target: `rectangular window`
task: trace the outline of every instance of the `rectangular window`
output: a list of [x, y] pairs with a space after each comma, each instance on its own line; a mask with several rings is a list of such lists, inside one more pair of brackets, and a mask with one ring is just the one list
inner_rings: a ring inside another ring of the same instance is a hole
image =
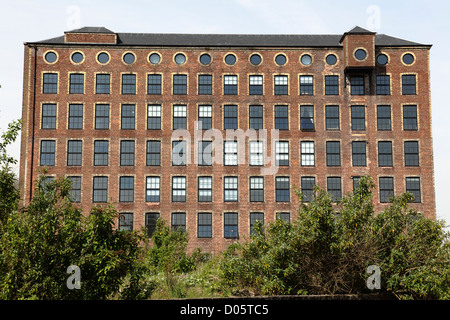
[[212, 141], [199, 141], [198, 144], [198, 165], [201, 166], [211, 166], [212, 164]]
[[341, 179], [340, 177], [328, 177], [327, 180], [327, 192], [331, 195], [334, 202], [340, 201], [342, 198]]
[[212, 177], [198, 177], [198, 202], [212, 202]]
[[158, 213], [146, 213], [145, 216], [145, 226], [147, 229], [147, 234], [149, 238], [151, 238], [156, 230], [157, 222], [157, 221], [160, 217], [160, 214]]
[[314, 142], [312, 141], [302, 141], [301, 144], [301, 166], [314, 166], [315, 164], [315, 153]]
[[136, 75], [134, 74], [123, 74], [122, 77], [122, 94], [125, 94], [132, 95], [136, 94]]
[[127, 177], [122, 176], [124, 177], [120, 177], [119, 186], [119, 202], [133, 202], [134, 200], [134, 177], [130, 176], [125, 176]]
[[187, 75], [173, 75], [173, 94], [176, 95], [186, 95], [187, 93]]
[[198, 95], [212, 95], [212, 75], [199, 75], [198, 78]]
[[69, 91], [70, 94], [83, 94], [84, 92], [84, 74], [70, 74]]
[[351, 122], [352, 130], [365, 130], [365, 106], [351, 106]]
[[402, 75], [402, 94], [405, 95], [416, 95], [416, 75]]
[[407, 177], [406, 180], [406, 192], [411, 193], [414, 197], [413, 203], [421, 203], [421, 195], [420, 178], [418, 177]]
[[380, 198], [380, 202], [382, 203], [386, 203], [390, 202], [390, 198], [394, 195], [394, 179], [391, 177], [380, 177], [379, 180]]
[[187, 129], [187, 106], [185, 105], [174, 105], [173, 108], [173, 130], [182, 129]]
[[110, 74], [97, 74], [96, 77], [96, 94], [110, 94]]
[[390, 95], [390, 76], [388, 75], [377, 75], [376, 78], [376, 91], [377, 95]]
[[162, 82], [162, 76], [159, 74], [149, 74], [147, 80], [147, 94], [152, 95], [159, 95], [161, 94]]
[[183, 140], [178, 140], [180, 141], [172, 141], [172, 165], [175, 166], [184, 166], [186, 165], [187, 147], [187, 142]]
[[224, 130], [231, 129], [236, 130], [238, 127], [238, 107], [235, 105], [225, 105], [224, 108]]
[[225, 141], [224, 144], [224, 165], [227, 166], [234, 166], [238, 164], [238, 145], [237, 141]]
[[68, 141], [67, 152], [67, 166], [81, 166], [82, 164], [82, 141], [80, 140], [70, 140]]
[[184, 213], [172, 213], [171, 218], [171, 226], [172, 230], [180, 230], [181, 232], [185, 232], [186, 230], [186, 214]]
[[262, 95], [263, 93], [263, 76], [261, 75], [250, 75], [249, 78], [249, 94], [252, 95]]
[[152, 177], [147, 177], [146, 180], [146, 202], [160, 202], [160, 177], [158, 176], [154, 176]]
[[256, 212], [251, 212], [250, 215], [250, 235], [254, 235], [255, 233], [254, 228], [257, 221], [259, 221], [264, 227], [264, 213]]
[[276, 105], [275, 108], [275, 129], [282, 130], [289, 130], [289, 115], [288, 106]]
[[418, 141], [405, 141], [404, 144], [404, 150], [405, 166], [409, 167], [412, 166], [414, 167], [419, 166], [419, 145]]
[[353, 191], [355, 192], [359, 186], [359, 184], [361, 177], [359, 176], [354, 176], [352, 177], [353, 187]]
[[303, 131], [313, 131], [315, 130], [314, 121], [314, 106], [300, 106], [300, 129]]
[[77, 176], [69, 176], [68, 179], [70, 180], [71, 184], [71, 189], [69, 193], [70, 200], [75, 203], [80, 203], [81, 201], [81, 177]]
[[161, 152], [161, 142], [156, 140], [149, 140], [148, 142], [147, 140], [146, 160], [146, 165], [149, 166], [160, 166]]
[[109, 141], [103, 140], [96, 140], [98, 141], [94, 141], [94, 166], [106, 166], [109, 164], [108, 163]]
[[43, 74], [43, 93], [55, 94], [57, 93], [58, 81], [58, 74], [56, 73], [47, 73]]
[[264, 202], [264, 178], [262, 177], [250, 177], [250, 202]]
[[263, 107], [259, 105], [250, 105], [249, 110], [249, 128], [251, 129], [258, 130], [263, 129]]
[[224, 202], [237, 202], [238, 200], [238, 177], [224, 177]]
[[290, 213], [288, 212], [280, 212], [276, 214], [276, 219], [279, 220], [289, 223], [290, 221]]
[[339, 110], [339, 106], [335, 105], [331, 106], [326, 106], [326, 130], [340, 130], [340, 121]]
[[224, 95], [237, 95], [238, 90], [237, 83], [237, 76], [235, 75], [224, 75]]
[[339, 76], [329, 75], [331, 76], [325, 76], [325, 95], [339, 95]]
[[118, 225], [118, 230], [121, 231], [131, 231], [133, 230], [133, 226], [134, 220], [133, 213], [121, 213], [119, 214]]
[[123, 140], [121, 141], [120, 142], [120, 166], [134, 166], [135, 156], [135, 141], [131, 140]]
[[340, 142], [338, 141], [327, 141], [326, 144], [326, 158], [327, 166], [339, 166], [341, 165], [340, 154]]
[[314, 94], [313, 81], [313, 76], [311, 75], [301, 75], [300, 78], [300, 95], [312, 95]]
[[349, 80], [350, 80], [351, 90], [351, 95], [364, 95], [365, 93], [365, 89], [364, 76], [351, 76]]
[[186, 177], [178, 176], [174, 177], [172, 177], [172, 202], [186, 202]]
[[212, 214], [210, 213], [198, 213], [197, 224], [198, 233], [197, 234], [198, 238], [211, 238], [212, 236]]
[[69, 114], [68, 125], [68, 129], [83, 129], [83, 105], [81, 104], [69, 104]]
[[41, 142], [40, 155], [40, 166], [54, 166], [55, 164], [55, 150], [56, 142], [53, 140], [42, 140]]
[[377, 106], [377, 130], [380, 131], [390, 131], [391, 129], [391, 106], [387, 105], [381, 105]]
[[277, 95], [288, 95], [288, 76], [282, 75], [275, 75], [274, 78], [274, 84], [275, 82], [274, 89], [274, 94]]
[[378, 163], [379, 167], [392, 167], [393, 165], [392, 145], [392, 141], [379, 141], [378, 144]]
[[57, 106], [56, 104], [55, 104], [43, 104], [42, 107], [42, 114], [41, 129], [56, 129]]
[[234, 239], [238, 238], [239, 234], [238, 225], [238, 213], [224, 213], [224, 238], [230, 238]]
[[135, 128], [135, 105], [123, 104], [121, 107], [121, 129], [125, 129], [134, 130]]
[[352, 165], [355, 166], [365, 166], [367, 165], [366, 156], [366, 141], [353, 141], [352, 144]]
[[276, 165], [281, 166], [289, 166], [289, 141], [276, 141], [275, 144], [275, 161]]
[[276, 177], [275, 183], [276, 191], [276, 202], [289, 202], [290, 200], [290, 181], [289, 177]]
[[96, 104], [95, 107], [95, 128], [96, 130], [109, 129], [109, 105], [105, 104]]
[[417, 106], [415, 105], [411, 105], [407, 106], [403, 106], [403, 129], [406, 131], [410, 131], [408, 130], [414, 131], [418, 130], [417, 111]]
[[148, 105], [147, 116], [147, 129], [150, 130], [161, 130], [161, 105]]
[[261, 166], [264, 164], [263, 153], [263, 148], [264, 146], [262, 141], [250, 141], [249, 144], [249, 164], [252, 166]]
[[98, 177], [93, 177], [93, 202], [101, 202], [103, 203], [108, 201], [107, 197], [108, 195], [108, 177], [100, 177], [96, 176]]
[[303, 196], [302, 200], [304, 201], [302, 202], [311, 202], [312, 200], [314, 190], [313, 190], [316, 183], [315, 182], [315, 177], [301, 177], [301, 191]]
[[203, 105], [198, 107], [198, 115], [199, 129], [206, 130], [208, 130], [212, 128], [212, 106], [210, 105]]

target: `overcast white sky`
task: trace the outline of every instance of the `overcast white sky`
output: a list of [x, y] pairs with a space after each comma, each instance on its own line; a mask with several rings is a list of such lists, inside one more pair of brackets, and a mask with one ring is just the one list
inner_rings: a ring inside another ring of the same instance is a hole
[[[439, 219], [445, 219], [450, 225], [450, 206], [446, 198], [450, 196], [450, 109], [445, 98], [449, 91], [450, 67], [450, 43], [449, 39], [450, 21], [450, 1], [442, 0], [350, 1], [320, 0], [189, 0], [120, 0], [87, 0], [83, 1], [47, 0], [34, 1], [28, 0], [0, 0], [0, 132], [4, 131], [10, 121], [21, 118], [23, 69], [23, 43], [60, 36], [65, 31], [85, 26], [103, 26], [115, 32], [166, 33], [214, 33], [309, 34], [342, 34], [357, 25], [381, 33], [421, 43], [433, 44], [431, 59], [433, 126], [437, 215]], [[11, 149], [11, 153], [19, 160], [19, 141]]]

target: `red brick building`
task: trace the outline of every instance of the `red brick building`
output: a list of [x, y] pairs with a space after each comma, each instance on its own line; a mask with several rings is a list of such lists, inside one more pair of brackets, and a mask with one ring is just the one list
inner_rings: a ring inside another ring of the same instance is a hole
[[299, 203], [293, 186], [302, 191], [307, 202], [314, 184], [326, 189], [337, 199], [352, 191], [360, 176], [370, 174], [376, 182], [375, 200], [376, 210], [383, 210], [391, 195], [409, 191], [415, 195], [413, 206], [426, 216], [435, 217], [435, 203], [430, 94], [430, 46], [371, 32], [358, 27], [341, 35], [239, 35], [115, 33], [105, 28], [85, 27], [52, 39], [25, 44], [22, 145], [21, 150], [20, 185], [24, 204], [28, 203], [33, 194], [33, 184], [46, 166], [48, 177], [66, 176], [73, 180], [73, 198], [87, 214], [92, 206], [113, 203], [122, 214], [119, 227], [136, 229], [146, 226], [152, 232], [156, 219], [161, 216], [173, 226], [189, 230], [190, 246], [218, 252], [237, 239], [248, 236], [255, 220], [294, 219]]

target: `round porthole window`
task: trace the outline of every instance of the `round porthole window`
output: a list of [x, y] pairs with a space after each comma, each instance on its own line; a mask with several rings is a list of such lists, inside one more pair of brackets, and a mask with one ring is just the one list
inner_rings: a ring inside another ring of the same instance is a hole
[[123, 57], [123, 61], [127, 64], [131, 64], [135, 62], [135, 57], [133, 53], [126, 53]]
[[409, 65], [413, 64], [415, 59], [413, 55], [408, 53], [404, 55], [402, 59], [405, 64]]
[[176, 64], [181, 65], [185, 63], [186, 62], [186, 58], [184, 54], [180, 53], [175, 55], [175, 60]]
[[384, 54], [381, 54], [377, 56], [377, 63], [382, 66], [387, 65], [388, 61], [388, 56]]
[[327, 64], [331, 65], [335, 65], [337, 62], [337, 57], [333, 54], [329, 54], [326, 58], [326, 60]]
[[157, 53], [152, 53], [151, 55], [150, 53], [149, 59], [150, 63], [155, 64], [156, 64], [160, 63], [161, 59], [160, 55]]
[[310, 55], [306, 54], [301, 57], [301, 63], [306, 66], [310, 65], [312, 62], [312, 57]]
[[228, 54], [227, 56], [226, 54], [225, 61], [227, 65], [234, 65], [236, 62], [236, 57], [232, 54]]
[[47, 63], [55, 63], [57, 59], [57, 54], [54, 52], [50, 52], [46, 53], [44, 58]]
[[360, 61], [364, 60], [367, 56], [367, 55], [366, 51], [362, 49], [359, 49], [355, 51], [355, 55], [354, 53], [356, 59]]
[[260, 64], [262, 60], [261, 56], [257, 54], [253, 54], [250, 58], [250, 62], [254, 65], [258, 65]]
[[76, 52], [72, 54], [71, 59], [73, 63], [77, 63], [77, 64], [82, 62], [84, 58], [83, 54], [79, 52]]
[[102, 53], [99, 53], [97, 57], [97, 61], [102, 64], [105, 64], [109, 62], [109, 58], [110, 59], [108, 54], [104, 52], [100, 52]]
[[286, 64], [287, 60], [286, 56], [282, 55], [284, 54], [280, 54], [276, 56], [275, 61], [277, 65], [282, 66]]
[[201, 64], [206, 65], [210, 64], [211, 62], [211, 57], [210, 55], [205, 53], [200, 56], [200, 60]]

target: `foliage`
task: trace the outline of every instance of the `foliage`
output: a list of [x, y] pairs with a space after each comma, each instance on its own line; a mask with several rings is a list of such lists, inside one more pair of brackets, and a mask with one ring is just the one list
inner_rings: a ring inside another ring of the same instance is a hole
[[257, 295], [288, 294], [315, 294], [362, 293], [369, 292], [366, 286], [366, 271], [368, 266], [376, 265], [381, 268], [382, 292], [392, 292], [401, 298], [420, 298], [449, 299], [450, 283], [450, 249], [447, 235], [442, 228], [442, 223], [426, 218], [407, 208], [412, 196], [408, 193], [393, 199], [393, 203], [382, 213], [374, 215], [372, 192], [374, 184], [369, 176], [362, 178], [356, 191], [346, 196], [337, 206], [333, 205], [331, 197], [323, 190], [316, 188], [312, 201], [308, 204], [302, 203], [299, 209], [298, 218], [292, 223], [277, 221], [265, 228], [265, 232], [259, 225], [255, 235], [248, 241], [232, 245], [226, 251], [220, 265], [223, 286], [229, 288], [247, 289]]

